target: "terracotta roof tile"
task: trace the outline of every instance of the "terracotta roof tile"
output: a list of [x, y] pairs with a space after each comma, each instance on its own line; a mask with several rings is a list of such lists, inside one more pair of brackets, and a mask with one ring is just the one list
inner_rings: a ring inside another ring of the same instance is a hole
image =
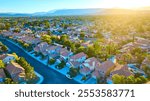
[[84, 67], [85, 68], [81, 68], [80, 71], [81, 74], [86, 74], [92, 71], [88, 68]]
[[1, 56], [0, 54], [0, 60], [2, 60], [6, 58], [8, 56], [6, 54], [2, 54]]
[[84, 67], [99, 68], [98, 67], [100, 66], [100, 62], [94, 57], [90, 58], [84, 61], [85, 62], [81, 65]]
[[70, 61], [70, 64], [74, 66], [72, 67], [79, 67], [81, 63], [74, 61]]
[[0, 78], [5, 78], [6, 77], [5, 73], [3, 69], [0, 69]]
[[92, 73], [92, 77], [95, 77], [93, 78], [100, 76], [100, 74], [98, 70], [96, 70]]
[[26, 70], [17, 63], [13, 62], [12, 61], [10, 65], [9, 63], [6, 67], [6, 69], [10, 74], [11, 75], [12, 75], [24, 72]]
[[114, 74], [123, 75], [127, 77], [131, 75], [133, 75], [130, 70], [129, 70], [127, 65], [121, 66], [122, 65], [118, 66], [110, 73], [112, 77]]
[[108, 60], [104, 62], [99, 66], [99, 68], [98, 69], [102, 71], [106, 71], [110, 68], [115, 66], [115, 64], [109, 60]]
[[82, 52], [80, 53], [79, 53], [70, 57], [70, 59], [76, 60], [77, 59], [85, 56], [86, 57], [88, 56], [84, 53]]

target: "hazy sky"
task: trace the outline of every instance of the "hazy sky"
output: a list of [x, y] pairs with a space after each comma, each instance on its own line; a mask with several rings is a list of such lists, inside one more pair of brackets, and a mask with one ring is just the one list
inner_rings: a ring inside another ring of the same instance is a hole
[[119, 7], [126, 8], [137, 7], [146, 6], [150, 6], [150, 0], [0, 0], [0, 12], [10, 12], [27, 13], [40, 12], [53, 10], [58, 9], [66, 9], [83, 8], [108, 8]]

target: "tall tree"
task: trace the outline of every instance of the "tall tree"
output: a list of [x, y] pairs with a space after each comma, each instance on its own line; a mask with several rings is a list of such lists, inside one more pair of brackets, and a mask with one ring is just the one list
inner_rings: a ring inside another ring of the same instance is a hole
[[0, 69], [6, 68], [5, 67], [5, 65], [3, 61], [1, 59], [0, 62]]
[[43, 42], [47, 42], [49, 45], [51, 42], [51, 36], [49, 35], [43, 35], [41, 38], [41, 39]]

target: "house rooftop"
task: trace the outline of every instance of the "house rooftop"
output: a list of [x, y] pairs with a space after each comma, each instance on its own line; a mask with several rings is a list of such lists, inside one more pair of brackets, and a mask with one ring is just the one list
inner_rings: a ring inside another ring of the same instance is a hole
[[0, 60], [2, 60], [6, 58], [8, 56], [15, 56], [12, 54], [4, 54], [0, 55]]
[[79, 53], [70, 57], [70, 59], [73, 59], [74, 60], [85, 56], [86, 57], [88, 56], [84, 53], [82, 52], [80, 53]]
[[113, 74], [123, 75], [127, 77], [131, 75], [133, 75], [130, 70], [129, 70], [127, 65], [121, 66], [123, 65], [119, 65], [110, 73]]
[[46, 49], [47, 50], [54, 50], [58, 47], [56, 46], [51, 46]]
[[81, 64], [85, 67], [95, 67], [95, 68], [100, 66], [100, 62], [94, 57], [90, 58], [89, 58], [83, 62], [85, 63]]
[[13, 62], [12, 62], [6, 66], [6, 70], [11, 74], [9, 75], [17, 74], [22, 73], [20, 72], [25, 71], [25, 69], [17, 63]]
[[88, 68], [84, 67], [85, 68], [81, 68], [80, 71], [81, 73], [85, 73], [85, 74], [90, 72], [92, 71]]
[[69, 56], [71, 52], [67, 50], [65, 51], [64, 51], [61, 53], [60, 54], [65, 57]]
[[6, 77], [5, 73], [3, 69], [0, 69], [0, 78], [5, 78]]
[[92, 76], [95, 77], [99, 77], [100, 75], [99, 71], [98, 70], [94, 70], [96, 71], [92, 72]]
[[70, 61], [70, 64], [74, 67], [79, 67], [81, 63], [80, 63], [76, 61]]
[[108, 60], [104, 62], [99, 66], [98, 70], [99, 69], [103, 71], [106, 71], [110, 68], [116, 65], [112, 62], [113, 61]]
[[148, 57], [144, 59], [142, 63], [142, 64], [150, 66], [150, 59]]
[[38, 46], [47, 45], [49, 44], [46, 42], [40, 42], [42, 43], [38, 44]]
[[0, 60], [2, 60], [6, 58], [8, 56], [6, 54], [2, 54], [1, 56], [0, 54]]
[[135, 37], [137, 43], [142, 44], [148, 44], [146, 45], [150, 44], [150, 40], [143, 38], [139, 37]]

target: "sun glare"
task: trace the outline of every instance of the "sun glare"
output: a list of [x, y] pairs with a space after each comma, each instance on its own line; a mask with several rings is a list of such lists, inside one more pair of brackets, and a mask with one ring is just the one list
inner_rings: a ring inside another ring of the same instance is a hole
[[120, 8], [135, 8], [147, 6], [150, 6], [150, 0], [104, 0], [100, 6], [102, 7], [109, 8], [115, 7]]

